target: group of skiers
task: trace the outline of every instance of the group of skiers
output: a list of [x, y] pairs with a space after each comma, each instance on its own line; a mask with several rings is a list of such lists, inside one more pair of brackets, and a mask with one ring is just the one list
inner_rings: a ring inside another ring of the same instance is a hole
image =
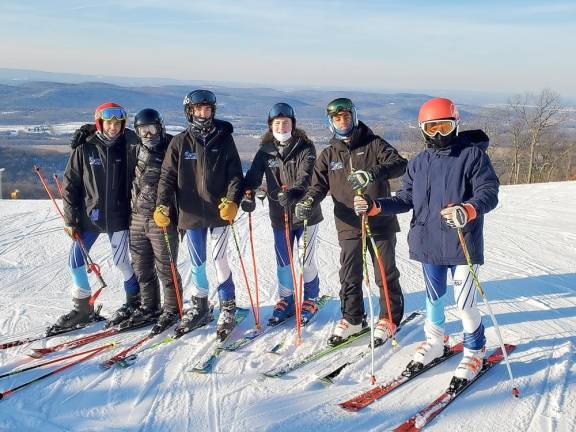
[[[73, 239], [69, 262], [73, 285], [74, 310], [60, 317], [53, 328], [64, 330], [89, 324], [95, 317], [84, 257], [101, 232], [109, 236], [114, 263], [123, 275], [126, 301], [109, 319], [107, 325], [122, 328], [153, 324], [152, 333], [157, 334], [176, 324], [177, 336], [209, 323], [212, 315], [208, 300], [209, 286], [206, 270], [207, 238], [210, 234], [220, 308], [216, 331], [221, 340], [227, 336], [235, 325], [236, 298], [233, 278], [227, 259], [227, 245], [238, 210], [254, 212], [256, 193], [265, 178], [276, 257], [279, 298], [267, 325], [275, 325], [296, 314], [295, 280], [291, 260], [294, 244], [302, 253], [303, 293], [299, 318], [304, 326], [317, 314], [320, 283], [315, 255], [318, 243], [318, 228], [323, 218], [320, 202], [330, 193], [334, 206], [334, 216], [340, 249], [340, 294], [342, 318], [327, 342], [336, 346], [367, 327], [362, 287], [367, 248], [374, 264], [374, 278], [380, 292], [380, 311], [373, 337], [384, 340], [392, 335], [404, 315], [404, 300], [395, 259], [396, 233], [401, 230], [395, 214], [413, 210], [408, 239], [411, 258], [422, 263], [426, 292], [426, 340], [418, 348], [409, 367], [420, 367], [445, 353], [444, 314], [448, 270], [452, 275], [456, 300], [464, 328], [464, 356], [454, 376], [470, 380], [481, 368], [485, 347], [484, 329], [477, 304], [471, 273], [455, 230], [465, 235], [475, 272], [483, 262], [483, 215], [497, 206], [499, 182], [486, 152], [488, 137], [481, 131], [459, 132], [460, 118], [456, 106], [449, 99], [433, 98], [420, 107], [418, 122], [427, 147], [409, 162], [358, 118], [356, 107], [350, 99], [340, 97], [327, 104], [326, 113], [333, 137], [318, 157], [313, 142], [297, 124], [294, 108], [285, 103], [276, 103], [268, 113], [268, 129], [245, 177], [230, 123], [216, 119], [216, 96], [209, 90], [194, 90], [185, 96], [183, 106], [189, 127], [174, 137], [166, 133], [160, 112], [146, 107], [135, 115], [134, 131], [127, 128], [127, 112], [119, 104], [105, 103], [95, 110], [95, 123], [82, 126], [74, 136], [62, 187], [66, 231]], [[191, 262], [192, 294], [188, 310], [181, 311], [182, 287], [180, 275], [170, 266], [177, 262], [179, 235], [185, 238]], [[389, 180], [404, 175], [401, 189], [392, 198]], [[374, 242], [366, 242], [367, 234]]]

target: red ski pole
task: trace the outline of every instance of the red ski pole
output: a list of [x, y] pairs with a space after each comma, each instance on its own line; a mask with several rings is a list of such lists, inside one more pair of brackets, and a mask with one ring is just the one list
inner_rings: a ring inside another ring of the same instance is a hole
[[[100, 288], [90, 297], [89, 304], [93, 305], [103, 289], [107, 286], [102, 277], [99, 265], [95, 263], [91, 258], [82, 240], [79, 236], [75, 236], [74, 240], [78, 242], [81, 252], [86, 263], [88, 272], [93, 272], [96, 276], [100, 284]], [[34, 168], [54, 206], [62, 218], [64, 220], [64, 215], [55, 200], [51, 190], [39, 166], [34, 165]], [[62, 198], [62, 187], [57, 175], [54, 173], [54, 180]]]

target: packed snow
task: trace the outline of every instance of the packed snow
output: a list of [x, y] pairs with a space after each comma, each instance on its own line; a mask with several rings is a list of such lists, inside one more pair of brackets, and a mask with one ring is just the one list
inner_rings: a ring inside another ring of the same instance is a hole
[[[319, 372], [342, 356], [351, 356], [359, 346], [349, 347], [280, 378], [261, 378], [261, 373], [290, 358], [299, 358], [324, 345], [340, 315], [338, 292], [339, 249], [334, 227], [331, 199], [323, 203], [325, 219], [321, 226], [318, 256], [322, 293], [334, 296], [303, 333], [303, 343], [296, 347], [292, 328], [282, 327], [238, 351], [221, 353], [212, 374], [200, 375], [188, 371], [206, 350], [215, 332], [213, 323], [172, 343], [143, 351], [131, 367], [102, 370], [98, 365], [147, 331], [143, 329], [109, 338], [121, 344], [81, 364], [5, 397], [0, 403], [0, 431], [311, 431], [376, 431], [392, 429], [436, 397], [446, 387], [460, 358], [455, 357], [354, 415], [342, 410], [337, 404], [369, 388], [370, 360], [369, 356], [346, 368], [329, 387], [315, 379]], [[505, 364], [498, 365], [462, 395], [425, 429], [432, 431], [576, 431], [576, 237], [576, 182], [501, 187], [499, 206], [486, 217], [485, 231], [486, 263], [480, 270], [480, 277], [506, 342], [518, 345], [509, 359], [522, 396], [513, 398]], [[67, 261], [70, 240], [62, 230], [62, 222], [49, 201], [3, 201], [0, 207], [0, 342], [39, 332], [71, 307]], [[273, 238], [266, 205], [257, 207], [254, 222], [262, 320], [268, 317], [277, 298]], [[421, 318], [406, 326], [398, 335], [398, 347], [394, 350], [388, 345], [376, 351], [375, 367], [378, 384], [402, 371], [423, 335]], [[397, 257], [408, 312], [423, 309], [425, 297], [420, 265], [409, 259], [406, 240], [410, 214], [399, 215], [402, 231], [398, 236]], [[104, 314], [109, 314], [124, 301], [120, 275], [112, 265], [107, 237], [101, 236], [90, 255], [101, 265], [103, 276], [109, 286], [100, 297]], [[50, 346], [91, 331], [87, 328], [72, 334], [0, 351], [0, 373], [36, 363], [26, 355], [33, 347]], [[250, 307], [234, 243], [229, 244], [229, 254], [239, 306]], [[56, 368], [60, 364], [0, 379], [0, 393]], [[241, 215], [236, 223], [249, 276], [253, 288], [246, 215]], [[177, 264], [185, 282], [185, 295], [188, 299], [190, 260], [182, 244]], [[490, 350], [499, 343], [485, 307], [481, 305]], [[448, 330], [457, 338], [461, 328], [454, 306], [447, 307]], [[286, 345], [279, 355], [267, 354], [266, 350], [286, 336]], [[253, 319], [246, 319], [235, 332], [235, 338], [253, 327]], [[214, 268], [208, 265], [210, 282], [214, 283]], [[79, 349], [100, 346], [109, 340], [103, 340]]]

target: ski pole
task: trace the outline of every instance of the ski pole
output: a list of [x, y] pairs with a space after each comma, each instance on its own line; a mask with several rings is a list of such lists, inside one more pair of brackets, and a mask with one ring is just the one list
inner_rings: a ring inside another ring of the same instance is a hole
[[259, 326], [256, 310], [255, 310], [252, 296], [246, 271], [239, 244], [239, 242], [235, 228], [234, 221], [230, 221], [230, 225], [236, 249], [238, 254], [241, 267], [245, 283], [249, 298], [253, 315], [254, 317], [255, 325], [258, 330], [258, 324]]
[[[259, 296], [259, 287], [257, 271], [255, 255], [255, 251], [253, 239], [252, 216], [251, 211], [248, 214], [249, 239], [250, 245], [255, 285], [255, 298], [256, 304], [255, 325], [257, 330], [261, 329], [260, 319]], [[246, 192], [250, 198], [252, 194], [251, 191]]]
[[[300, 275], [298, 289], [298, 297], [303, 303], [303, 296], [304, 274], [304, 267], [306, 262], [307, 244], [308, 243], [307, 232], [308, 219], [303, 220], [303, 230], [302, 237], [303, 249], [303, 253], [301, 261]], [[300, 316], [297, 318], [301, 319], [301, 309], [300, 312]]]
[[172, 252], [169, 238], [166, 226], [162, 227], [164, 239], [167, 246], [169, 256], [171, 272], [175, 291], [179, 315], [181, 320], [183, 316], [182, 303], [180, 295], [180, 287], [178, 283], [176, 264], [175, 264]]
[[16, 391], [26, 387], [46, 378], [57, 374], [73, 366], [77, 365], [94, 357], [102, 352], [108, 348], [108, 346], [103, 346], [103, 347], [81, 358], [71, 362], [48, 373], [15, 387], [11, 388], [0, 393], [0, 400], [10, 395]]
[[372, 297], [372, 293], [369, 276], [367, 262], [367, 217], [364, 213], [361, 218], [362, 226], [361, 236], [362, 240], [362, 264], [366, 287], [367, 288], [370, 313], [370, 337], [371, 341], [370, 345], [371, 351], [371, 383], [373, 386], [376, 382], [374, 364], [375, 358], [374, 349], [375, 351], [374, 330], [374, 317]]
[[57, 174], [53, 174], [53, 178], [55, 182], [57, 189], [61, 197], [62, 197], [62, 187]]
[[[298, 293], [294, 263], [292, 249], [292, 243], [290, 239], [290, 230], [289, 217], [287, 205], [284, 208], [284, 217], [285, 233], [286, 247], [288, 252], [289, 262], [292, 277], [293, 287], [293, 294], [295, 302], [296, 323], [297, 333], [297, 345], [301, 342], [301, 338], [300, 301]], [[282, 185], [282, 189], [285, 193], [287, 190], [287, 185]]]
[[488, 310], [495, 328], [499, 342], [505, 361], [512, 389], [512, 395], [519, 398], [520, 392], [515, 382], [507, 352], [498, 323], [488, 300], [478, 278], [477, 274], [474, 270], [472, 262], [465, 240], [462, 228], [457, 228], [457, 232], [461, 246], [467, 262], [468, 267], [476, 286], [482, 297], [484, 303]]
[[0, 375], [0, 378], [8, 377], [31, 370], [66, 360], [72, 358], [91, 353], [95, 351], [102, 350], [105, 348], [111, 347], [117, 344], [114, 342], [102, 346], [79, 352], [59, 357], [27, 367], [20, 369], [14, 370]]
[[[73, 240], [77, 241], [84, 259], [88, 268], [88, 272], [93, 272], [96, 276], [101, 286], [90, 298], [89, 303], [92, 306], [103, 289], [107, 286], [102, 277], [101, 274], [99, 265], [95, 263], [91, 258], [80, 236], [76, 235]], [[64, 215], [60, 208], [56, 202], [51, 190], [39, 166], [34, 165], [34, 169], [53, 204], [63, 220], [64, 220]], [[54, 174], [54, 179], [62, 197], [62, 188], [57, 176]]]

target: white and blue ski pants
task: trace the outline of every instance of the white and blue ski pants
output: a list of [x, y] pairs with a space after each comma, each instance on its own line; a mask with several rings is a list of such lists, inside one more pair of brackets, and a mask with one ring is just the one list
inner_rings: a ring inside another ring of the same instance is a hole
[[[444, 329], [445, 319], [444, 307], [446, 302], [447, 286], [447, 272], [451, 271], [454, 287], [454, 296], [462, 323], [464, 334], [464, 347], [475, 350], [482, 348], [486, 341], [481, 315], [476, 303], [476, 290], [471, 272], [467, 265], [444, 265], [422, 264], [427, 296], [426, 302], [427, 320]], [[478, 272], [478, 265], [473, 265], [474, 272]]]
[[[307, 226], [307, 235], [306, 256], [304, 260], [303, 271], [303, 279], [304, 283], [303, 292], [304, 299], [313, 299], [319, 297], [319, 285], [318, 270], [316, 262], [315, 254], [317, 242], [317, 236], [319, 224]], [[280, 298], [281, 297], [293, 296], [293, 282], [289, 259], [285, 230], [275, 228], [273, 229], [277, 266], [278, 288]], [[291, 247], [297, 240], [297, 246], [298, 254], [293, 256], [296, 275], [300, 274], [298, 269], [302, 267], [302, 256], [304, 253], [304, 246], [303, 225], [289, 231]], [[299, 280], [299, 276], [297, 276], [297, 281]]]
[[[118, 270], [122, 273], [124, 282], [124, 288], [128, 297], [139, 293], [139, 285], [130, 261], [128, 249], [128, 230], [123, 230], [108, 234], [114, 264]], [[88, 279], [84, 258], [78, 241], [74, 241], [71, 247], [69, 255], [69, 270], [71, 274], [73, 285], [71, 291], [73, 298], [79, 299], [91, 297], [91, 290]], [[91, 248], [100, 234], [99, 232], [84, 232], [80, 235], [85, 248], [89, 252]]]

